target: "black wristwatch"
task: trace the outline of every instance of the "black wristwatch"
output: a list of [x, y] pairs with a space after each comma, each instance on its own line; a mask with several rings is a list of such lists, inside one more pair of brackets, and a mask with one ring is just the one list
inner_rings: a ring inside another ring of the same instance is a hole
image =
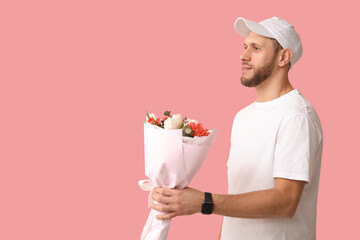
[[202, 214], [206, 214], [207, 215], [212, 214], [214, 205], [212, 198], [212, 194], [207, 192], [205, 192], [205, 198], [203, 204], [202, 202], [201, 211]]

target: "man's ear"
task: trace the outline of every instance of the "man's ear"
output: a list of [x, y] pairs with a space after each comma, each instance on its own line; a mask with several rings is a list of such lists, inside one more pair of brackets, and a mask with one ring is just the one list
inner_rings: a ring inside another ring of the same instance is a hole
[[284, 67], [289, 63], [291, 59], [293, 54], [291, 50], [289, 49], [281, 49], [280, 52], [279, 65], [280, 67]]

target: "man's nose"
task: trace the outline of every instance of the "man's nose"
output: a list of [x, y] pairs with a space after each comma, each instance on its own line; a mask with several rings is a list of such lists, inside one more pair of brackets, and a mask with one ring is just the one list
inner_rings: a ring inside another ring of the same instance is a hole
[[248, 49], [245, 49], [243, 53], [240, 55], [240, 59], [243, 61], [249, 61], [250, 59], [250, 55]]

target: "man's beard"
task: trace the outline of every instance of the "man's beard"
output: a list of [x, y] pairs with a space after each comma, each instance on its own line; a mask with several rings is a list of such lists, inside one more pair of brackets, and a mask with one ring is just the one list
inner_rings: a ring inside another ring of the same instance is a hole
[[[257, 69], [253, 67], [254, 73], [252, 78], [247, 78], [243, 76], [241, 78], [241, 84], [247, 87], [255, 87], [259, 85], [263, 82], [272, 74], [275, 63], [275, 58], [268, 63], [264, 66], [260, 68]], [[248, 64], [242, 64], [246, 66]]]

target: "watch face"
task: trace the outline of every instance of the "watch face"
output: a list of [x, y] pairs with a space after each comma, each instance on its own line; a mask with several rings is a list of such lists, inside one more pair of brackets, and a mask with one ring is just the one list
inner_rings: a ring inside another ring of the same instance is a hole
[[211, 214], [213, 210], [213, 203], [209, 203], [205, 202], [202, 204], [201, 211], [201, 213], [204, 214]]

